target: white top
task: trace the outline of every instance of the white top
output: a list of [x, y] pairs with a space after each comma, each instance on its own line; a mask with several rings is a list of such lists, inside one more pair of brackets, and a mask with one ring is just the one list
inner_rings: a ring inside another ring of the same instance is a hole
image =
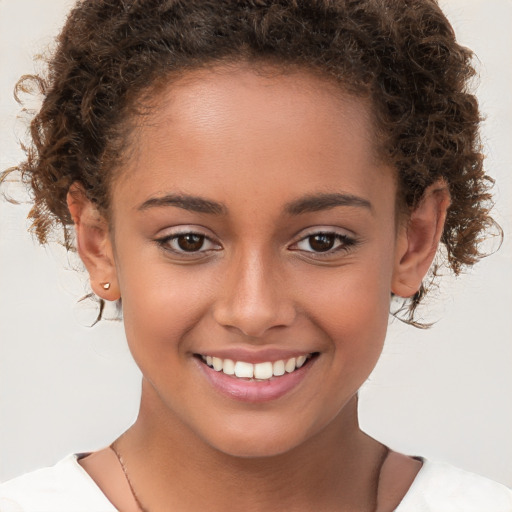
[[[70, 455], [52, 467], [42, 469], [14, 479], [0, 485], [0, 512], [117, 512], [114, 507], [87, 473], [77, 462], [77, 455]], [[423, 460], [423, 464], [412, 485], [395, 512], [512, 512], [512, 490], [491, 480], [453, 467], [447, 464]]]

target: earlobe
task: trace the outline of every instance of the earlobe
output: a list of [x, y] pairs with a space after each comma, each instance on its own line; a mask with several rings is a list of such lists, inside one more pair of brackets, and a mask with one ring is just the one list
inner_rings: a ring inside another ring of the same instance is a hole
[[447, 212], [450, 202], [450, 195], [445, 181], [438, 181], [426, 189], [420, 203], [410, 215], [408, 220], [400, 229], [397, 239], [395, 264], [392, 285], [392, 292], [396, 295], [403, 297], [411, 297], [418, 291], [425, 276], [436, 254], [443, 231]]
[[108, 223], [95, 206], [87, 197], [81, 184], [75, 182], [68, 191], [67, 200], [68, 207], [75, 226], [77, 249], [80, 256], [89, 273], [91, 286], [95, 294], [106, 300], [113, 301], [120, 299], [120, 295], [116, 272], [113, 250], [109, 234]]

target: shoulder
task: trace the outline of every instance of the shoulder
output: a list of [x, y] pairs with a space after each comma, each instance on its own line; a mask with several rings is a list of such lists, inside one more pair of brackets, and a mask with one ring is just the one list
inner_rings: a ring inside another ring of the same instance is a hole
[[454, 467], [449, 464], [424, 460], [423, 466], [396, 511], [399, 512], [512, 512], [512, 490], [503, 485], [486, 478]]
[[115, 512], [115, 508], [107, 499], [94, 482], [78, 463], [76, 455], [70, 455], [52, 467], [44, 468], [13, 479], [0, 485], [0, 512], [89, 512], [93, 510], [97, 512]]

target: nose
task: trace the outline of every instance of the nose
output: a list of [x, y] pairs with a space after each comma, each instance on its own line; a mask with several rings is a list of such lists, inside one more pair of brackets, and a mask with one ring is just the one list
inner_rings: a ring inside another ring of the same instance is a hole
[[260, 338], [272, 328], [290, 326], [293, 322], [296, 315], [295, 307], [287, 289], [287, 285], [285, 277], [278, 267], [275, 256], [264, 258], [260, 253], [239, 257], [236, 262], [231, 261], [227, 270], [222, 279], [218, 299], [215, 303], [213, 315], [217, 323], [227, 328], [235, 329], [247, 337]]

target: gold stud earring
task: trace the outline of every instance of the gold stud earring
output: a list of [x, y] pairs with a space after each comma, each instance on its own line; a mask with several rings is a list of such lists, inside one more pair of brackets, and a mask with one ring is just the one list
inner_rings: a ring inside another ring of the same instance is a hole
[[100, 283], [100, 287], [101, 285], [104, 290], [109, 290], [111, 286], [111, 283], [109, 282], [103, 282], [105, 283]]

